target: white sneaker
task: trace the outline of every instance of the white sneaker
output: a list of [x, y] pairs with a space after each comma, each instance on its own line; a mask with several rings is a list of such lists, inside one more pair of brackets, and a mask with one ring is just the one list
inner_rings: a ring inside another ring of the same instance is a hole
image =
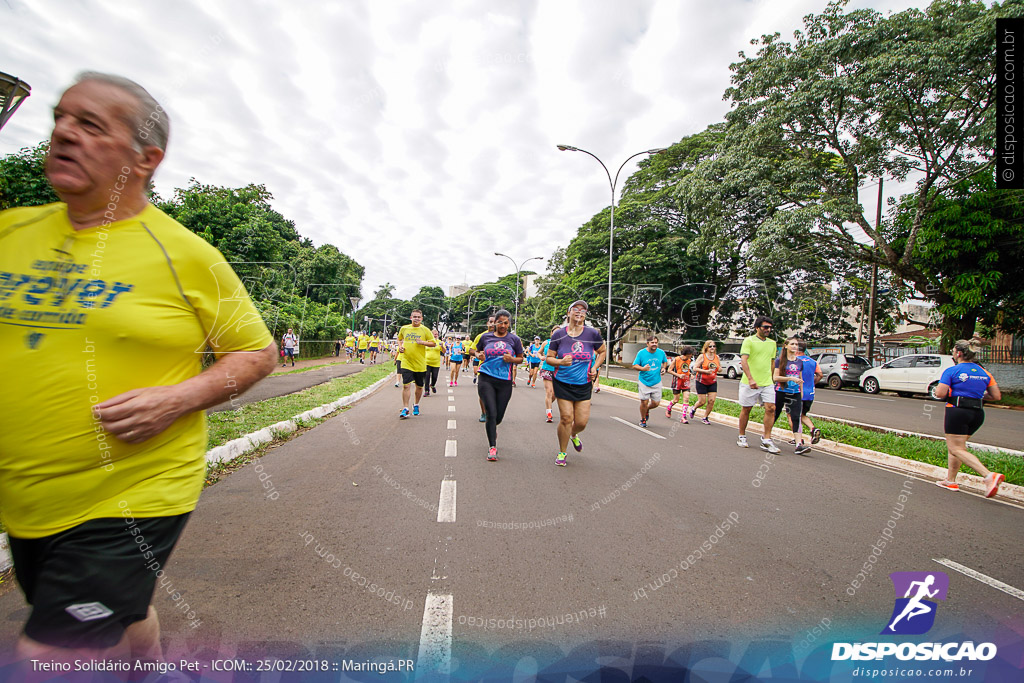
[[748, 448], [749, 446], [745, 435], [740, 435], [737, 440], [737, 446], [744, 448]]
[[760, 444], [760, 448], [770, 453], [779, 453], [780, 449], [776, 446], [772, 440], [766, 440], [762, 437]]

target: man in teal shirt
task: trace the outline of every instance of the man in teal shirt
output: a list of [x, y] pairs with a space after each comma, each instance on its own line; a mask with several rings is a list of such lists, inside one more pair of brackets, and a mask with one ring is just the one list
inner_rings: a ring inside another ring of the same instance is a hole
[[659, 341], [656, 335], [651, 334], [647, 339], [647, 347], [639, 351], [631, 368], [639, 371], [638, 391], [640, 399], [640, 426], [646, 428], [650, 410], [658, 406], [662, 397], [661, 376], [668, 364], [666, 353], [658, 347]]

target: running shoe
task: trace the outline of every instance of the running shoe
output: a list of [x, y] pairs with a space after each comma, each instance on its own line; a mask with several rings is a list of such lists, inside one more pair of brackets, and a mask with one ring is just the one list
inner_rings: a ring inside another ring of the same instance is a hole
[[796, 445], [797, 443], [797, 441], [795, 439], [791, 439], [786, 442], [791, 445]]
[[400, 419], [405, 419], [409, 417], [409, 412], [408, 408], [403, 407], [401, 410], [399, 415]]
[[795, 454], [801, 455], [810, 451], [811, 447], [807, 444], [801, 442], [799, 445], [797, 445], [794, 451]]
[[477, 383], [477, 379], [475, 375], [473, 379], [473, 384], [476, 384]]
[[811, 434], [811, 444], [816, 444], [820, 442], [821, 438], [821, 430], [817, 428], [813, 428]]
[[749, 446], [747, 439], [745, 435], [739, 435], [737, 441], [737, 446], [744, 448], [748, 448]]
[[490, 447], [488, 452], [487, 459], [489, 461], [497, 461], [497, 452], [496, 447]]
[[553, 421], [553, 417], [552, 413], [549, 409], [547, 412], [546, 410], [546, 420], [549, 424]]
[[954, 492], [959, 491], [959, 486], [956, 482], [942, 481], [936, 481], [935, 483], [940, 487]]
[[689, 417], [692, 419], [693, 418], [695, 414], [697, 409], [695, 405], [690, 408], [690, 413]]
[[512, 386], [515, 387], [517, 386], [515, 381], [513, 379], [512, 384]]
[[639, 426], [643, 428], [647, 428], [647, 420], [641, 419], [639, 422]]
[[417, 404], [413, 406], [413, 410], [412, 415], [417, 416], [420, 414], [419, 405]]
[[599, 387], [594, 390], [594, 393], [600, 393], [601, 390], [600, 387]]
[[684, 413], [680, 420], [681, 425], [682, 424], [689, 424], [689, 421], [686, 416], [684, 410]]
[[458, 382], [457, 381], [453, 384], [456, 386], [458, 386]]
[[567, 465], [566, 458], [567, 456], [565, 452], [559, 452], [555, 460], [555, 464], [563, 467]]
[[706, 417], [702, 417], [704, 418], [701, 418], [701, 422], [706, 425], [710, 425], [711, 424], [710, 420]]
[[486, 422], [486, 415], [485, 413], [481, 413], [479, 420], [479, 422], [483, 423]]
[[581, 441], [577, 435], [572, 435], [570, 439], [574, 447], [577, 452], [581, 452], [583, 449], [583, 445]]
[[[671, 403], [667, 406], [666, 411], [666, 417], [671, 419], [672, 415], [672, 408], [674, 404], [675, 403]], [[684, 417], [686, 411], [684, 407]]]
[[762, 437], [760, 441], [760, 447], [761, 449], [770, 453], [776, 454], [780, 452], [779, 448], [777, 447], [771, 439], [766, 440]]
[[998, 491], [1000, 485], [1005, 479], [1004, 475], [1000, 473], [991, 472], [983, 481], [986, 487], [986, 493], [985, 497], [988, 498], [995, 496]]
[[394, 386], [397, 388], [398, 386], [399, 388], [399, 383], [396, 382]]
[[448, 382], [448, 387], [452, 387], [453, 386], [453, 382], [451, 381]]

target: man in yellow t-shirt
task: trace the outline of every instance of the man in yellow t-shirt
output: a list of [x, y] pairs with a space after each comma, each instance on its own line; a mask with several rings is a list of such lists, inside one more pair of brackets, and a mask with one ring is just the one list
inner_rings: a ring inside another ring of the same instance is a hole
[[740, 381], [738, 398], [741, 409], [737, 445], [744, 448], [748, 447], [745, 433], [751, 410], [757, 402], [763, 403], [765, 412], [763, 436], [760, 443], [760, 448], [770, 453], [778, 453], [779, 449], [771, 439], [771, 430], [775, 420], [775, 391], [773, 379], [773, 366], [777, 350], [776, 342], [768, 337], [773, 328], [773, 321], [765, 316], [758, 316], [754, 326], [755, 334], [745, 338], [740, 351], [742, 374]]
[[[15, 658], [69, 661], [119, 645], [133, 658], [160, 659], [159, 625], [151, 601], [157, 572], [166, 562], [204, 485], [207, 436], [204, 410], [243, 392], [275, 367], [277, 346], [233, 269], [216, 249], [147, 202], [146, 185], [163, 158], [168, 132], [166, 113], [141, 86], [117, 76], [88, 73], [64, 93], [56, 107], [45, 174], [62, 202], [0, 212], [0, 343], [8, 361], [0, 410], [0, 512], [9, 535], [17, 578], [33, 610], [15, 647]], [[219, 359], [204, 372], [201, 361], [207, 346]]]
[[345, 339], [345, 349], [347, 357], [346, 363], [350, 362], [354, 354], [356, 345], [356, 339], [350, 330]]
[[411, 392], [411, 383], [415, 382], [416, 386], [414, 403], [411, 411], [411, 415], [419, 415], [419, 401], [422, 396], [426, 373], [426, 348], [436, 346], [436, 341], [431, 331], [422, 324], [422, 312], [415, 308], [410, 315], [411, 324], [403, 326], [398, 333], [398, 350], [401, 356], [402, 392], [402, 407], [399, 417], [404, 419], [410, 416], [409, 403]]
[[357, 349], [359, 361], [361, 364], [365, 364], [365, 357], [369, 344], [369, 336], [364, 332], [359, 335], [357, 345]]

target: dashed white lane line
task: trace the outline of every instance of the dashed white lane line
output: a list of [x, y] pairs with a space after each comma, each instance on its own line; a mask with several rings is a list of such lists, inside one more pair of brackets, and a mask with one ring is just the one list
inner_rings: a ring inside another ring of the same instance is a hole
[[456, 420], [453, 419], [449, 419], [447, 423], [447, 429], [451, 430], [455, 430], [457, 428], [456, 425]]
[[456, 412], [455, 406], [448, 406], [448, 412]]
[[454, 396], [448, 396], [448, 401], [450, 402], [454, 402], [455, 400]]
[[417, 679], [424, 674], [450, 674], [451, 666], [453, 595], [428, 593], [426, 597], [416, 669]]
[[851, 408], [855, 408], [855, 406], [845, 404], [833, 403], [818, 400], [817, 403], [824, 405], [828, 405], [840, 407]]
[[457, 457], [457, 440], [447, 440], [445, 447], [445, 457]]
[[440, 498], [439, 501], [437, 521], [454, 523], [456, 520], [456, 481], [451, 479], [446, 479], [441, 482]]
[[661, 435], [638, 426], [621, 418], [614, 416], [613, 415], [611, 419], [615, 420], [640, 432], [659, 439], [665, 439], [665, 437]]
[[448, 393], [449, 395], [453, 394], [453, 389], [449, 388], [448, 391]]
[[933, 559], [935, 562], [959, 572], [969, 577], [1006, 593], [1020, 600], [1024, 601], [1024, 591], [1009, 585], [949, 559], [942, 558], [940, 559]]

